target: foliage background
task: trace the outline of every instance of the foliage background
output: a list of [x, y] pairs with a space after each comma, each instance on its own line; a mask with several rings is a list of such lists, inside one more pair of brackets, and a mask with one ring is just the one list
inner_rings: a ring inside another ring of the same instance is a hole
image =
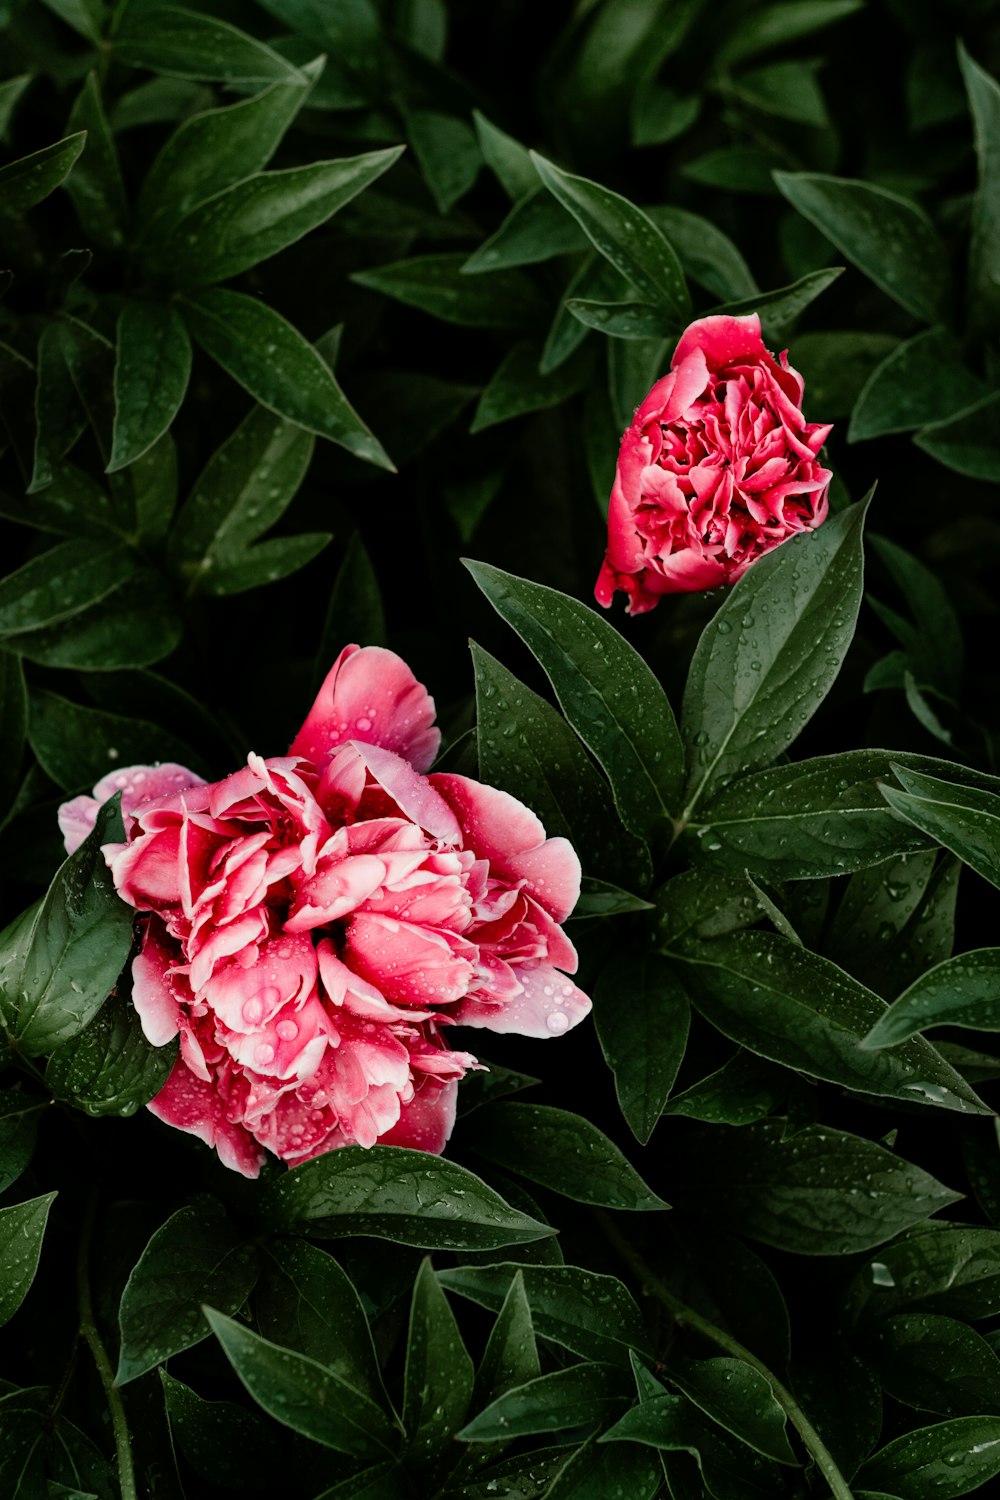
[[[996, 623], [1000, 185], [1000, 32], [994, 0], [911, 6], [900, 0], [584, 0], [575, 7], [437, 0], [235, 0], [176, 7], [149, 0], [0, 3], [0, 475], [5, 577], [0, 586], [4, 920], [43, 895], [62, 859], [54, 809], [115, 765], [171, 757], [220, 777], [252, 750], [280, 754], [344, 642], [390, 643], [437, 697], [450, 765], [516, 791], [581, 848], [588, 887], [573, 932], [597, 1020], [551, 1046], [490, 1038], [491, 1073], [468, 1081], [447, 1164], [378, 1148], [246, 1185], [141, 1110], [170, 1061], [144, 1047], [122, 995], [102, 1006], [128, 951], [130, 929], [87, 854], [57, 876], [42, 916], [3, 936], [5, 1066], [0, 1085], [0, 1490], [12, 1496], [213, 1496], [274, 1486], [291, 1495], [713, 1496], [962, 1496], [1000, 1473], [1000, 1163], [994, 1126], [1000, 993]], [[689, 316], [759, 307], [767, 336], [806, 376], [808, 418], [833, 422], [834, 516], [822, 532], [757, 567], [732, 595], [667, 599], [651, 617], [607, 623], [505, 573], [590, 601], [619, 435]], [[720, 673], [736, 703], [757, 660], [768, 691], [726, 724], [707, 689]], [[873, 482], [862, 596], [858, 504]]]

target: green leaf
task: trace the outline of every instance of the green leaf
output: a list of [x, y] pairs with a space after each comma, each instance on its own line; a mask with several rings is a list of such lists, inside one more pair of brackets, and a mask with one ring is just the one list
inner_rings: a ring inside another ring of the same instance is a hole
[[[33, 79], [31, 73], [25, 73], [6, 78], [0, 84], [0, 137], [6, 136], [13, 113], [21, 97]], [[528, 158], [528, 169], [532, 186], [534, 186], [535, 174]]]
[[302, 1240], [271, 1237], [265, 1245], [262, 1274], [254, 1297], [259, 1329], [271, 1342], [304, 1354], [379, 1405], [388, 1406], [369, 1325], [355, 1286], [332, 1255]]
[[893, 433], [913, 431], [937, 420], [946, 419], [967, 408], [986, 394], [983, 384], [964, 363], [953, 335], [943, 328], [930, 328], [892, 349], [870, 374], [859, 394], [853, 411], [847, 437], [851, 443]]
[[265, 408], [307, 430], [339, 444], [366, 461], [391, 470], [391, 462], [378, 441], [353, 410], [321, 355], [296, 329], [267, 304], [241, 293], [216, 288], [187, 296], [181, 305], [190, 330], [197, 342]]
[[106, 116], [96, 73], [90, 72], [75, 102], [68, 123], [69, 130], [86, 135], [86, 149], [65, 182], [83, 230], [94, 244], [114, 249], [124, 245], [128, 221], [128, 211], [117, 148]]
[[845, 1312], [852, 1323], [862, 1320], [873, 1326], [877, 1320], [911, 1309], [947, 1315], [969, 1322], [993, 1316], [1000, 1308], [1000, 1231], [976, 1225], [935, 1223], [922, 1226], [895, 1243], [882, 1248], [877, 1257], [858, 1272], [845, 1301]]
[[538, 1377], [541, 1372], [530, 1306], [525, 1288], [523, 1271], [518, 1271], [513, 1278], [488, 1339], [480, 1365], [476, 1373], [472, 1402], [473, 1409], [479, 1410], [514, 1387], [521, 1386]]
[[263, 170], [308, 97], [321, 68], [308, 64], [300, 81], [275, 83], [248, 98], [219, 109], [208, 110], [185, 119], [167, 140], [146, 175], [136, 209], [140, 238], [149, 238], [162, 219], [174, 224], [206, 200]]
[[938, 1314], [902, 1314], [877, 1322], [865, 1347], [866, 1357], [873, 1363], [885, 1390], [897, 1400], [914, 1407], [954, 1418], [989, 1413], [1000, 1416], [1000, 1361], [985, 1339], [964, 1324]]
[[1000, 393], [994, 392], [941, 421], [924, 426], [914, 437], [916, 446], [947, 467], [962, 475], [991, 483], [1000, 480]]
[[239, 560], [250, 545], [281, 517], [298, 491], [308, 469], [315, 443], [309, 433], [257, 406], [209, 460], [170, 531], [169, 556], [173, 566], [189, 579], [192, 590], [210, 592], [214, 572]]
[[204, 1196], [174, 1212], [152, 1236], [126, 1282], [119, 1309], [121, 1340], [116, 1383], [122, 1386], [174, 1355], [210, 1336], [202, 1311], [202, 1305], [210, 1296], [233, 1313], [242, 1307], [258, 1276], [257, 1252], [229, 1222], [217, 1200]]
[[932, 1495], [938, 1500], [949, 1500], [977, 1491], [1000, 1473], [1000, 1417], [971, 1415], [909, 1432], [891, 1442], [863, 1466], [855, 1481], [860, 1486], [880, 1488], [884, 1486], [900, 1500], [923, 1500]]
[[700, 637], [689, 672], [682, 713], [682, 730], [689, 757], [688, 804], [684, 816], [686, 822], [701, 797], [741, 772], [753, 770], [775, 760], [802, 729], [830, 689], [851, 642], [861, 598], [863, 572], [861, 538], [866, 502], [830, 518], [817, 530], [796, 536], [761, 558], [739, 580]]
[[563, 362], [556, 371], [546, 374], [540, 373], [541, 346], [533, 340], [524, 340], [513, 345], [483, 391], [469, 430], [474, 434], [506, 421], [560, 404], [579, 392], [587, 384], [591, 371], [590, 362], [585, 358]]
[[966, 89], [974, 126], [978, 174], [977, 188], [973, 199], [969, 275], [969, 303], [979, 329], [995, 331], [1000, 313], [1000, 293], [995, 272], [1000, 245], [1000, 212], [997, 205], [997, 196], [1000, 191], [1000, 89], [995, 79], [973, 60], [959, 40], [957, 49], [959, 64]]
[[36, 756], [48, 775], [63, 790], [74, 791], [83, 786], [89, 787], [117, 766], [133, 766], [171, 760], [200, 771], [205, 769], [203, 760], [189, 746], [155, 724], [79, 705], [44, 690], [32, 693], [29, 737]]
[[668, 1099], [661, 1113], [669, 1115], [679, 1115], [715, 1124], [744, 1125], [768, 1115], [788, 1096], [789, 1074], [751, 1052], [740, 1049], [726, 1063], [685, 1090]]
[[178, 643], [182, 628], [162, 575], [151, 569], [141, 568], [105, 598], [74, 615], [72, 632], [58, 623], [12, 636], [6, 647], [41, 665], [88, 671], [114, 670], [146, 666], [170, 654]]
[[827, 956], [875, 991], [891, 998], [929, 968], [951, 955], [954, 938], [955, 903], [960, 863], [931, 849], [920, 853], [900, 856], [852, 877], [828, 931], [824, 947]]
[[475, 1175], [455, 1163], [415, 1150], [386, 1146], [345, 1147], [297, 1167], [265, 1188], [261, 1210], [271, 1228], [328, 1239], [365, 1234], [427, 1249], [440, 1248], [486, 1250], [546, 1237], [554, 1231], [512, 1208]]
[[437, 1459], [445, 1450], [465, 1419], [473, 1390], [474, 1370], [452, 1312], [436, 1278], [429, 1259], [425, 1258], [415, 1281], [411, 1304], [405, 1368], [402, 1419], [407, 1435], [406, 1459], [418, 1469]]
[[328, 161], [250, 176], [194, 207], [149, 248], [152, 262], [178, 286], [198, 289], [226, 280], [280, 252], [323, 223], [379, 177], [400, 157], [402, 146], [340, 160]]
[[557, 591], [516, 577], [484, 563], [467, 562], [467, 567], [496, 610], [515, 629], [546, 671], [566, 718], [607, 773], [622, 821], [638, 838], [647, 839], [678, 804], [682, 766], [680, 739], [667, 697], [644, 661], [614, 628], [590, 608]]
[[61, 864], [24, 940], [24, 946], [3, 979], [9, 1017], [8, 1027], [29, 1057], [49, 1052], [83, 1030], [106, 1001], [124, 967], [132, 942], [133, 910], [118, 896], [101, 851], [101, 844], [124, 836], [117, 797], [100, 808], [94, 828], [82, 845]]
[[21, 762], [27, 733], [28, 713], [28, 700], [22, 665], [16, 656], [0, 652], [0, 740], [6, 748], [0, 766], [0, 825], [6, 815], [19, 783]]
[[691, 316], [691, 304], [680, 263], [670, 243], [646, 214], [620, 195], [588, 179], [568, 174], [533, 151], [531, 158], [544, 185], [580, 225], [598, 252], [634, 285], [640, 296], [664, 308], [680, 328]]
[[548, 834], [569, 837], [587, 870], [597, 870], [619, 879], [630, 878], [641, 886], [652, 875], [647, 850], [625, 832], [616, 816], [608, 788], [564, 718], [475, 643], [470, 641], [475, 673], [478, 765], [482, 780], [519, 796], [541, 818]]
[[683, 176], [707, 188], [740, 194], [776, 198], [777, 194], [774, 178], [776, 171], [785, 166], [788, 158], [771, 147], [739, 144], [707, 151], [684, 164], [680, 169]]
[[[588, 329], [568, 310], [568, 301], [575, 299], [599, 299], [619, 297], [628, 289], [623, 277], [602, 257], [592, 251], [583, 261], [568, 285], [551, 323], [539, 363], [539, 372], [548, 374], [555, 370], [574, 353], [587, 336]], [[608, 435], [608, 450], [611, 454], [613, 471], [613, 448], [618, 435], [613, 429]], [[611, 479], [609, 474], [606, 490], [610, 489]], [[588, 434], [592, 443], [596, 440], [592, 434]], [[600, 498], [603, 505], [606, 494]]]
[[154, 1047], [146, 1040], [139, 1018], [130, 998], [116, 992], [82, 1031], [55, 1051], [47, 1066], [44, 1080], [54, 1096], [94, 1116], [130, 1116], [152, 1099], [166, 1083], [177, 1054], [176, 1044]]
[[648, 303], [631, 301], [609, 302], [590, 301], [577, 298], [568, 298], [564, 304], [568, 312], [586, 326], [614, 338], [646, 340], [665, 338], [671, 331], [671, 325], [663, 311]]
[[1000, 795], [994, 792], [956, 785], [951, 782], [905, 769], [893, 761], [892, 770], [904, 791], [881, 785], [882, 794], [889, 806], [912, 824], [947, 848], [992, 884], [1000, 886]]
[[316, 658], [317, 688], [344, 645], [355, 640], [366, 645], [386, 646], [387, 638], [384, 610], [377, 578], [369, 555], [358, 530], [351, 535], [332, 589]]
[[755, 1353], [773, 1369], [782, 1371], [789, 1364], [790, 1332], [788, 1309], [777, 1281], [762, 1259], [740, 1239], [720, 1230], [717, 1225], [695, 1226], [690, 1219], [681, 1220], [662, 1235], [661, 1275], [675, 1296]]
[[278, 580], [302, 569], [328, 545], [332, 538], [331, 533], [304, 533], [296, 536], [273, 538], [248, 549], [235, 559], [219, 563], [201, 584], [201, 592], [211, 596], [223, 596], [247, 591]]
[[781, 1064], [860, 1092], [940, 1106], [963, 1113], [981, 1114], [986, 1106], [923, 1038], [914, 1038], [890, 1050], [865, 1053], [859, 1044], [886, 1010], [882, 1000], [824, 958], [781, 937], [768, 932], [737, 932], [685, 950], [683, 976], [694, 1004], [713, 1025], [742, 1046]]
[[[472, 253], [464, 263], [462, 269], [465, 274], [477, 274], [512, 267], [543, 262], [556, 256], [575, 252], [588, 247], [589, 242], [582, 230], [562, 209], [549, 193], [536, 185], [525, 197], [518, 199], [499, 228]], [[533, 181], [538, 182], [531, 167]]]
[[535, 324], [544, 313], [544, 304], [533, 283], [518, 270], [500, 270], [485, 278], [463, 275], [465, 254], [448, 252], [417, 257], [353, 273], [351, 279], [361, 285], [414, 307], [445, 321], [471, 327], [504, 328]]
[[649, 1338], [641, 1312], [627, 1288], [618, 1279], [574, 1266], [540, 1266], [508, 1263], [488, 1266], [462, 1266], [437, 1272], [441, 1285], [499, 1314], [515, 1278], [521, 1276], [535, 1334], [588, 1359], [613, 1362], [628, 1367], [628, 1349], [649, 1353]]
[[841, 266], [810, 272], [792, 284], [766, 293], [754, 293], [746, 297], [725, 304], [713, 310], [715, 314], [736, 315], [759, 312], [765, 341], [779, 346], [784, 343], [795, 322], [804, 310], [844, 273]]
[[[654, 909], [654, 904], [607, 882], [586, 876], [582, 878], [580, 896], [571, 916], [572, 920], [613, 916]], [[633, 875], [640, 873], [633, 870]]]
[[704, 1413], [758, 1453], [780, 1464], [797, 1465], [798, 1460], [789, 1443], [786, 1427], [787, 1418], [764, 1375], [742, 1360], [728, 1356], [708, 1359], [675, 1361], [668, 1367], [667, 1378]]
[[109, 472], [115, 472], [129, 466], [149, 450], [171, 425], [182, 403], [188, 387], [192, 361], [191, 344], [184, 322], [172, 304], [130, 300], [124, 306], [118, 320], [114, 386], [115, 414]]
[[67, 178], [85, 145], [87, 133], [80, 131], [0, 168], [0, 201], [3, 205], [0, 217], [11, 218], [22, 215], [49, 195]]
[[956, 693], [961, 685], [964, 649], [961, 627], [954, 607], [936, 574], [907, 551], [885, 538], [872, 535], [871, 544], [905, 599], [914, 622], [913, 626], [890, 613], [879, 610], [880, 616], [896, 634], [910, 658], [911, 666], [921, 682], [932, 684], [944, 693]]
[[685, 134], [696, 121], [701, 111], [703, 100], [701, 96], [683, 93], [654, 80], [643, 89], [636, 92], [631, 109], [631, 137], [633, 145], [639, 147], [665, 144]]
[[13, 636], [68, 619], [107, 597], [131, 575], [134, 565], [130, 554], [119, 542], [110, 539], [102, 541], [74, 540], [61, 543], [7, 575], [0, 585], [0, 635]]
[[47, 1101], [32, 1098], [15, 1087], [0, 1089], [0, 1193], [5, 1193], [7, 1188], [16, 1181], [29, 1163], [33, 1153], [39, 1113], [47, 1107]]
[[282, 1454], [274, 1430], [260, 1415], [230, 1401], [207, 1401], [161, 1367], [160, 1376], [172, 1437], [185, 1457], [201, 1478], [230, 1489], [253, 1490], [281, 1483]]
[[317, 1443], [343, 1453], [372, 1458], [395, 1453], [399, 1444], [399, 1429], [393, 1420], [358, 1390], [308, 1357], [282, 1348], [256, 1335], [248, 1328], [205, 1305], [204, 1316], [245, 1388], [262, 1409], [277, 1421]]
[[481, 152], [487, 164], [511, 199], [519, 200], [538, 191], [538, 181], [529, 150], [489, 121], [479, 110], [473, 110], [473, 119]]
[[36, 1274], [48, 1213], [57, 1193], [52, 1192], [21, 1203], [0, 1209], [0, 1325], [6, 1323], [18, 1309], [28, 1292]]
[[582, 1363], [541, 1376], [503, 1394], [477, 1415], [458, 1435], [463, 1442], [491, 1442], [528, 1435], [603, 1425], [617, 1416], [629, 1400], [631, 1381], [622, 1369], [610, 1364]]
[[221, 19], [178, 6], [159, 5], [154, 8], [133, 3], [125, 9], [114, 39], [113, 57], [125, 65], [185, 79], [267, 84], [276, 80], [303, 82], [301, 73], [270, 47]]
[[775, 172], [774, 179], [785, 198], [875, 284], [917, 318], [930, 323], [946, 321], [950, 302], [950, 280], [946, 250], [925, 212], [912, 200], [866, 182], [814, 173]]
[[768, 114], [818, 129], [826, 129], [830, 122], [823, 94], [816, 76], [821, 63], [797, 59], [767, 65], [742, 73], [730, 84], [737, 97]]
[[[689, 1453], [697, 1459], [697, 1476], [691, 1475], [692, 1488], [676, 1492], [685, 1500], [709, 1495], [727, 1500], [764, 1500], [783, 1493], [785, 1487], [782, 1472], [771, 1460], [764, 1459], [712, 1421], [708, 1420], [684, 1397], [663, 1394], [646, 1400], [634, 1407], [597, 1441], [601, 1443], [635, 1442], [644, 1444], [667, 1453]], [[672, 1484], [676, 1469], [672, 1463], [665, 1467]]]
[[757, 295], [759, 288], [738, 246], [710, 220], [690, 211], [670, 205], [649, 207], [646, 212], [674, 247], [686, 275], [717, 297], [728, 300]]
[[[35, 387], [35, 433], [32, 474], [27, 493], [33, 495], [51, 484], [58, 474], [60, 462], [76, 443], [87, 427], [87, 413], [78, 395], [68, 362], [69, 347], [72, 335], [65, 322], [59, 320], [46, 323], [39, 338], [37, 352], [37, 379]], [[48, 497], [40, 503], [45, 506]]]
[[515, 1102], [495, 1103], [478, 1112], [465, 1128], [465, 1140], [490, 1161], [579, 1202], [632, 1211], [657, 1211], [670, 1207], [650, 1189], [611, 1140], [582, 1116], [549, 1106]]
[[[637, 1445], [602, 1447], [594, 1440], [590, 1440], [566, 1457], [567, 1448], [563, 1447], [561, 1465], [546, 1489], [537, 1492], [548, 1500], [605, 1500], [612, 1496], [626, 1497], [630, 1500], [652, 1500], [659, 1494], [664, 1471], [654, 1457]], [[486, 1493], [482, 1500], [492, 1500], [491, 1493]]]
[[982, 948], [948, 959], [923, 975], [907, 988], [882, 1016], [861, 1044], [868, 1048], [880, 1048], [893, 1045], [925, 1029], [946, 1024], [983, 1031], [1000, 1031], [1000, 948]]
[[464, 121], [451, 115], [428, 109], [403, 109], [403, 117], [408, 137], [422, 174], [441, 215], [447, 215], [453, 206], [471, 189], [477, 178], [483, 159], [474, 133]]
[[[669, 340], [611, 340], [606, 345], [608, 368], [608, 384], [616, 436], [629, 426], [636, 408], [665, 367], [671, 347]], [[607, 490], [599, 496], [603, 516], [607, 514]], [[609, 464], [607, 484], [610, 490], [614, 467]], [[609, 459], [615, 457], [613, 447]]]
[[646, 1145], [666, 1102], [684, 1056], [691, 1013], [688, 1000], [669, 963], [657, 954], [625, 949], [602, 970], [594, 992], [594, 1016], [597, 1033], [605, 1059], [614, 1074], [618, 1103], [630, 1128], [639, 1142]]
[[656, 903], [659, 913], [656, 936], [659, 947], [683, 950], [687, 945], [756, 925], [763, 913], [758, 894], [745, 875], [731, 877], [703, 867], [688, 870], [667, 880], [656, 892]]
[[783, 3], [767, 5], [757, 8], [751, 13], [737, 17], [736, 22], [727, 32], [715, 54], [716, 64], [729, 67], [809, 35], [847, 17], [861, 8], [863, 0], [783, 0]]
[[849, 418], [867, 380], [883, 360], [901, 345], [894, 335], [871, 331], [834, 331], [798, 332], [795, 339], [795, 366], [803, 374], [806, 389], [805, 408], [808, 415], [827, 421]]
[[788, 1138], [781, 1120], [767, 1120], [726, 1131], [723, 1140], [716, 1128], [695, 1127], [677, 1172], [678, 1190], [707, 1217], [764, 1243], [801, 1255], [845, 1255], [872, 1248], [961, 1198], [922, 1169], [864, 1138], [812, 1124]]

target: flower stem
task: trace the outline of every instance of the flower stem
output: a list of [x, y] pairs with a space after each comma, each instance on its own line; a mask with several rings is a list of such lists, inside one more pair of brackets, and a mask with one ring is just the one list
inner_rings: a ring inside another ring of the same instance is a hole
[[766, 1379], [777, 1401], [793, 1426], [836, 1500], [854, 1500], [853, 1493], [829, 1450], [791, 1392], [767, 1366], [734, 1338], [683, 1302], [657, 1277], [619, 1231], [609, 1216], [598, 1210], [597, 1215], [608, 1239], [642, 1284], [646, 1291], [660, 1302], [677, 1322], [690, 1327], [730, 1355], [749, 1365]]
[[90, 1289], [89, 1256], [91, 1238], [96, 1212], [97, 1198], [96, 1191], [91, 1197], [86, 1211], [77, 1260], [77, 1283], [80, 1335], [91, 1351], [104, 1391], [111, 1418], [115, 1442], [119, 1481], [122, 1500], [139, 1500], [131, 1446], [131, 1440], [120, 1389], [115, 1385], [110, 1361], [96, 1325]]

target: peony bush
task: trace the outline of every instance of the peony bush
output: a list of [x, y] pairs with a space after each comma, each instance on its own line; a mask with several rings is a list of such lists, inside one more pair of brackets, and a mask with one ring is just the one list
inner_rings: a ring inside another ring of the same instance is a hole
[[553, 7], [278, 0], [14, 0], [0, 7], [0, 723], [0, 1500], [204, 1500], [277, 1493], [291, 1500], [606, 1500], [939, 1500], [994, 1491], [1000, 1472], [1000, 1264], [997, 615], [999, 30], [991, 0], [906, 8], [893, 0]]

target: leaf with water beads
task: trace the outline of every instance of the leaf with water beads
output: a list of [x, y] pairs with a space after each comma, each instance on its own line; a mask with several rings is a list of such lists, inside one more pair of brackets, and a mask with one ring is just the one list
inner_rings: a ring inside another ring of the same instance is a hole
[[850, 1322], [868, 1321], [911, 1309], [943, 1314], [972, 1322], [1000, 1313], [1000, 1230], [969, 1224], [932, 1223], [920, 1226], [894, 1243], [886, 1246], [856, 1274], [845, 1301], [845, 1314]]
[[900, 791], [887, 785], [881, 788], [884, 799], [898, 814], [947, 848], [992, 884], [1000, 886], [1000, 796], [994, 791], [965, 786], [909, 770], [901, 760], [893, 763], [892, 770], [904, 790]]
[[865, 1336], [864, 1356], [873, 1364], [886, 1391], [897, 1400], [918, 1409], [953, 1417], [1000, 1413], [1000, 1360], [985, 1339], [961, 1322], [945, 1316], [921, 1312], [900, 1314], [875, 1323]]
[[953, 1500], [976, 1491], [1000, 1474], [1000, 1417], [978, 1415], [960, 1418], [911, 1431], [894, 1440], [868, 1460], [857, 1476], [856, 1484], [865, 1488], [886, 1486], [900, 1500]]
[[411, 1303], [405, 1365], [402, 1419], [407, 1435], [406, 1461], [419, 1468], [440, 1458], [466, 1417], [474, 1384], [474, 1370], [451, 1309], [434, 1274], [429, 1258], [425, 1258], [415, 1281]]
[[458, 1436], [463, 1442], [489, 1442], [535, 1434], [602, 1425], [619, 1414], [628, 1401], [632, 1385], [631, 1378], [619, 1367], [611, 1364], [581, 1363], [540, 1376], [501, 1395], [462, 1429]]
[[49, 1211], [57, 1193], [52, 1192], [18, 1204], [0, 1209], [0, 1325], [6, 1323], [19, 1307], [30, 1289], [36, 1272]]
[[967, 952], [945, 961], [925, 974], [900, 995], [863, 1041], [862, 1046], [875, 1049], [894, 1045], [925, 1029], [946, 1024], [983, 1031], [1000, 1031], [1000, 948], [986, 948]]

